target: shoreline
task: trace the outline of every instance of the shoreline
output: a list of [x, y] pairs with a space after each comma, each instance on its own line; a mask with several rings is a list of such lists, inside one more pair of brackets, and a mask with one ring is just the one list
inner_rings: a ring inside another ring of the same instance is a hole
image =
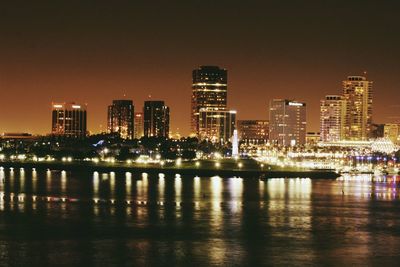
[[269, 178], [299, 178], [322, 179], [335, 179], [341, 176], [337, 173], [329, 170], [282, 170], [240, 169], [216, 169], [196, 167], [195, 168], [163, 167], [147, 165], [148, 166], [134, 166], [124, 165], [120, 163], [111, 164], [84, 162], [75, 162], [71, 163], [59, 162], [42, 162], [20, 161], [0, 161], [0, 167], [7, 168], [34, 168], [37, 170], [55, 170], [76, 171], [103, 172], [101, 173], [110, 172], [123, 173], [127, 172], [136, 173], [147, 173], [150, 175], [157, 175], [162, 172], [166, 175], [174, 175], [178, 174], [183, 176], [188, 175], [213, 177], [211, 176], [219, 176], [223, 178], [235, 177], [268, 179]]

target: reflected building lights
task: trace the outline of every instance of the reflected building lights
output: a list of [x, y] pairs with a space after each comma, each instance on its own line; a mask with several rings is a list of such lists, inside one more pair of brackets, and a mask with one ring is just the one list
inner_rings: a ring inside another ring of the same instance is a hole
[[230, 189], [231, 195], [234, 200], [240, 200], [242, 199], [243, 187], [243, 179], [241, 178], [231, 178], [229, 179]]
[[165, 177], [164, 179], [165, 175], [162, 173], [160, 173], [159, 176], [158, 183], [158, 187], [159, 199], [161, 202], [164, 198], [165, 186]]
[[10, 175], [9, 181], [10, 187], [10, 191], [14, 191], [14, 180], [15, 176], [14, 169], [12, 168], [10, 168], [9, 176]]
[[311, 180], [306, 178], [297, 178], [295, 179], [289, 179], [288, 183], [289, 183], [288, 193], [290, 198], [308, 198], [310, 197], [311, 189]]
[[25, 187], [25, 170], [22, 168], [20, 168], [20, 189], [19, 191], [23, 192]]
[[99, 191], [99, 187], [100, 183], [99, 174], [98, 172], [94, 172], [93, 175], [93, 190], [94, 196], [98, 196]]
[[211, 201], [212, 209], [215, 214], [216, 215], [220, 216], [221, 208], [222, 195], [223, 183], [222, 178], [218, 176], [213, 176], [215, 177], [211, 177], [210, 189], [211, 193]]
[[342, 185], [340, 190], [335, 190], [331, 193], [335, 193], [339, 194], [339, 191], [346, 197], [355, 197], [359, 199], [393, 200], [400, 198], [396, 182], [397, 180], [397, 176], [376, 176], [368, 174], [363, 174], [359, 175], [344, 175], [336, 180]]
[[285, 179], [283, 178], [272, 178], [274, 179], [269, 179], [267, 182], [267, 186], [268, 194], [270, 197], [271, 198], [283, 198], [285, 193]]
[[126, 191], [126, 195], [127, 199], [129, 198], [127, 197], [131, 195], [132, 181], [132, 174], [130, 172], [126, 172], [125, 175], [125, 179]]
[[111, 196], [114, 197], [115, 195], [115, 174], [114, 172], [110, 172], [110, 188]]
[[66, 171], [63, 170], [61, 173], [61, 190], [62, 194], [66, 194], [67, 182], [67, 176]]
[[260, 199], [263, 200], [264, 198], [265, 183], [264, 180], [259, 180], [259, 191]]
[[36, 169], [33, 169], [32, 172], [32, 190], [35, 194], [37, 191], [37, 185], [38, 181], [37, 177], [37, 173]]
[[47, 170], [46, 173], [46, 191], [49, 192], [50, 192], [51, 188], [52, 175], [50, 170]]
[[221, 200], [222, 188], [222, 179], [218, 176], [213, 176], [215, 177], [211, 177], [211, 182], [210, 187], [211, 185], [210, 191], [211, 189], [212, 199], [215, 200]]
[[174, 180], [175, 196], [175, 200], [178, 204], [181, 200], [182, 183], [182, 178], [180, 176], [176, 176]]
[[4, 191], [5, 176], [4, 171], [3, 169], [0, 169], [0, 193]]
[[195, 198], [197, 201], [200, 197], [201, 189], [201, 181], [200, 177], [196, 176], [194, 179], [194, 190]]

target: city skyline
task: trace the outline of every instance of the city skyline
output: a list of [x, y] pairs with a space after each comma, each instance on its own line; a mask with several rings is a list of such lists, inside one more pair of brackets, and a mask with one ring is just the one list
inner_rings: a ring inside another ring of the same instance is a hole
[[[400, 54], [397, 48], [400, 44], [400, 39], [397, 34], [398, 19], [396, 13], [399, 3], [389, 3], [377, 5], [375, 1], [337, 1], [333, 4], [324, 4], [314, 0], [305, 5], [295, 1], [288, 9], [286, 4], [264, 1], [245, 6], [235, 3], [222, 1], [214, 4], [206, 2], [181, 5], [171, 2], [155, 10], [151, 4], [122, 4], [114, 6], [112, 19], [108, 14], [108, 5], [75, 5], [66, 3], [57, 5], [47, 4], [45, 9], [40, 5], [26, 4], [22, 7], [12, 3], [1, 3], [2, 14], [0, 18], [2, 27], [0, 33], [4, 41], [0, 45], [0, 90], [2, 94], [0, 101], [0, 132], [27, 132], [45, 134], [49, 128], [49, 102], [75, 101], [88, 104], [88, 129], [93, 132], [105, 131], [107, 127], [105, 107], [114, 99], [120, 99], [124, 94], [137, 105], [147, 100], [149, 95], [154, 99], [163, 99], [171, 108], [171, 130], [185, 136], [190, 133], [190, 123], [191, 71], [201, 65], [216, 65], [229, 70], [229, 107], [238, 111], [237, 120], [260, 120], [268, 118], [268, 102], [275, 98], [288, 98], [306, 102], [308, 109], [308, 131], [319, 131], [319, 101], [327, 94], [341, 94], [341, 81], [349, 75], [362, 75], [365, 70], [369, 79], [374, 81], [374, 123], [392, 123], [400, 112], [396, 95], [400, 82], [398, 75]], [[205, 20], [196, 21], [190, 14], [201, 13]], [[341, 19], [362, 14], [363, 19]], [[150, 21], [145, 14], [152, 14]], [[20, 108], [13, 108], [17, 102]]]
[[[178, 133], [183, 136], [188, 136], [192, 133], [191, 128], [191, 121], [192, 113], [188, 112], [189, 119], [186, 124], [183, 128], [183, 129], [187, 128], [187, 134], [182, 134], [179, 127], [175, 129], [170, 128], [171, 135]], [[104, 125], [99, 125], [99, 129], [90, 129], [88, 126], [88, 132], [91, 134], [95, 134], [99, 133], [108, 132], [108, 110], [105, 116], [105, 121]], [[307, 108], [308, 113], [307, 116], [307, 132], [311, 131], [320, 131], [320, 121], [314, 125], [314, 118], [310, 118], [309, 111]], [[375, 111], [376, 108], [374, 103], [374, 109], [372, 123], [398, 123], [400, 117], [394, 116], [385, 121], [380, 121], [378, 122], [373, 118], [381, 116], [376, 116]], [[122, 101], [132, 101], [135, 106], [141, 110], [144, 108], [144, 104], [138, 104], [138, 102], [128, 97], [125, 93], [123, 96], [119, 98]], [[44, 129], [44, 131], [40, 132], [35, 132], [23, 130], [23, 127], [21, 131], [0, 131], [0, 133], [23, 132], [27, 132], [35, 134], [48, 134], [52, 131], [48, 131], [48, 129]], [[255, 119], [259, 117], [259, 116], [248, 118], [244, 118], [240, 117], [240, 110], [236, 111], [239, 115], [236, 120], [259, 120], [261, 119]], [[147, 101], [159, 101], [151, 95], [148, 95], [148, 98], [141, 103], [145, 103]], [[269, 111], [267, 108], [266, 112], [267, 116], [264, 116], [261, 120], [268, 120], [269, 116]], [[91, 125], [90, 121], [91, 115], [89, 108], [88, 117], [88, 125]], [[61, 103], [76, 102], [72, 100], [65, 101], [57, 101]], [[317, 119], [320, 120], [321, 112], [322, 111], [318, 110]], [[86, 110], [90, 104], [86, 102], [85, 104]], [[301, 101], [308, 105], [309, 105], [309, 102], [305, 101]], [[297, 98], [291, 98], [296, 101], [300, 100]], [[361, 75], [356, 75], [354, 76], [362, 77]], [[173, 126], [173, 117], [171, 123]], [[109, 101], [116, 101], [113, 99]], [[312, 124], [311, 128], [309, 124]], [[348, 76], [353, 76], [353, 75], [348, 75]], [[366, 76], [366, 73], [363, 74]], [[344, 81], [346, 78], [343, 78]], [[52, 107], [52, 104], [49, 106]], [[107, 108], [108, 106], [104, 107]], [[190, 102], [190, 100], [187, 101]]]
[[289, 0], [91, 1], [42, 0], [38, 1], [0, 1], [0, 254], [1, 266], [369, 266], [396, 266], [400, 259], [400, 51], [400, 0]]

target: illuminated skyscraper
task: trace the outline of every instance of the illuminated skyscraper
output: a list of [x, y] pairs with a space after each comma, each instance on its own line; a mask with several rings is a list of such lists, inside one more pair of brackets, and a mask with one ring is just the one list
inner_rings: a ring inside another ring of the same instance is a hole
[[112, 105], [108, 106], [108, 125], [107, 129], [109, 133], [120, 133], [121, 138], [128, 139], [134, 139], [134, 106], [132, 100], [114, 100]]
[[270, 102], [269, 124], [270, 130], [269, 138], [272, 144], [277, 144], [286, 146], [293, 145], [301, 145], [305, 144], [306, 130], [306, 104], [301, 102], [294, 101], [285, 99], [275, 99]]
[[199, 115], [200, 109], [217, 110], [227, 110], [227, 71], [216, 66], [200, 66], [200, 68], [193, 70], [192, 98], [191, 101], [191, 130], [193, 134], [199, 135]]
[[326, 142], [335, 142], [341, 140], [341, 126], [342, 112], [344, 111], [344, 107], [342, 97], [337, 95], [327, 95], [324, 100], [321, 100], [320, 107], [320, 133], [321, 141]]
[[134, 137], [135, 139], [139, 139], [144, 136], [143, 123], [143, 113], [141, 112], [135, 112], [134, 115]]
[[342, 120], [342, 140], [356, 140], [354, 141], [368, 140], [371, 131], [372, 117], [372, 88], [373, 82], [366, 79], [366, 77], [360, 76], [348, 76], [347, 80], [343, 81], [343, 90], [344, 110]]
[[169, 137], [169, 124], [170, 120], [169, 113], [169, 107], [165, 106], [164, 101], [145, 101], [144, 104], [143, 114], [144, 120], [144, 136], [148, 137], [152, 136], [159, 137]]
[[73, 103], [52, 103], [52, 135], [59, 135], [71, 137], [82, 137], [86, 136], [87, 132], [87, 117], [86, 106], [79, 105], [72, 102]]
[[236, 127], [236, 111], [230, 110], [210, 110], [205, 108], [199, 110], [199, 136], [200, 140], [208, 139], [212, 142], [219, 142], [223, 143], [228, 142], [233, 135], [233, 133]]

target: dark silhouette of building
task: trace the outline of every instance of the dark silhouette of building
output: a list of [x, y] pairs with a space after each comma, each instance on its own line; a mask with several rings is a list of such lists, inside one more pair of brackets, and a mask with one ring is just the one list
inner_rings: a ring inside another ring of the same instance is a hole
[[164, 104], [164, 101], [145, 101], [143, 110], [144, 124], [144, 136], [149, 137], [153, 136], [158, 137], [169, 137], [169, 124], [170, 120], [169, 113], [169, 107]]
[[107, 129], [109, 133], [120, 133], [121, 138], [128, 139], [134, 139], [134, 106], [132, 100], [113, 100], [113, 104], [108, 107], [108, 122]]

